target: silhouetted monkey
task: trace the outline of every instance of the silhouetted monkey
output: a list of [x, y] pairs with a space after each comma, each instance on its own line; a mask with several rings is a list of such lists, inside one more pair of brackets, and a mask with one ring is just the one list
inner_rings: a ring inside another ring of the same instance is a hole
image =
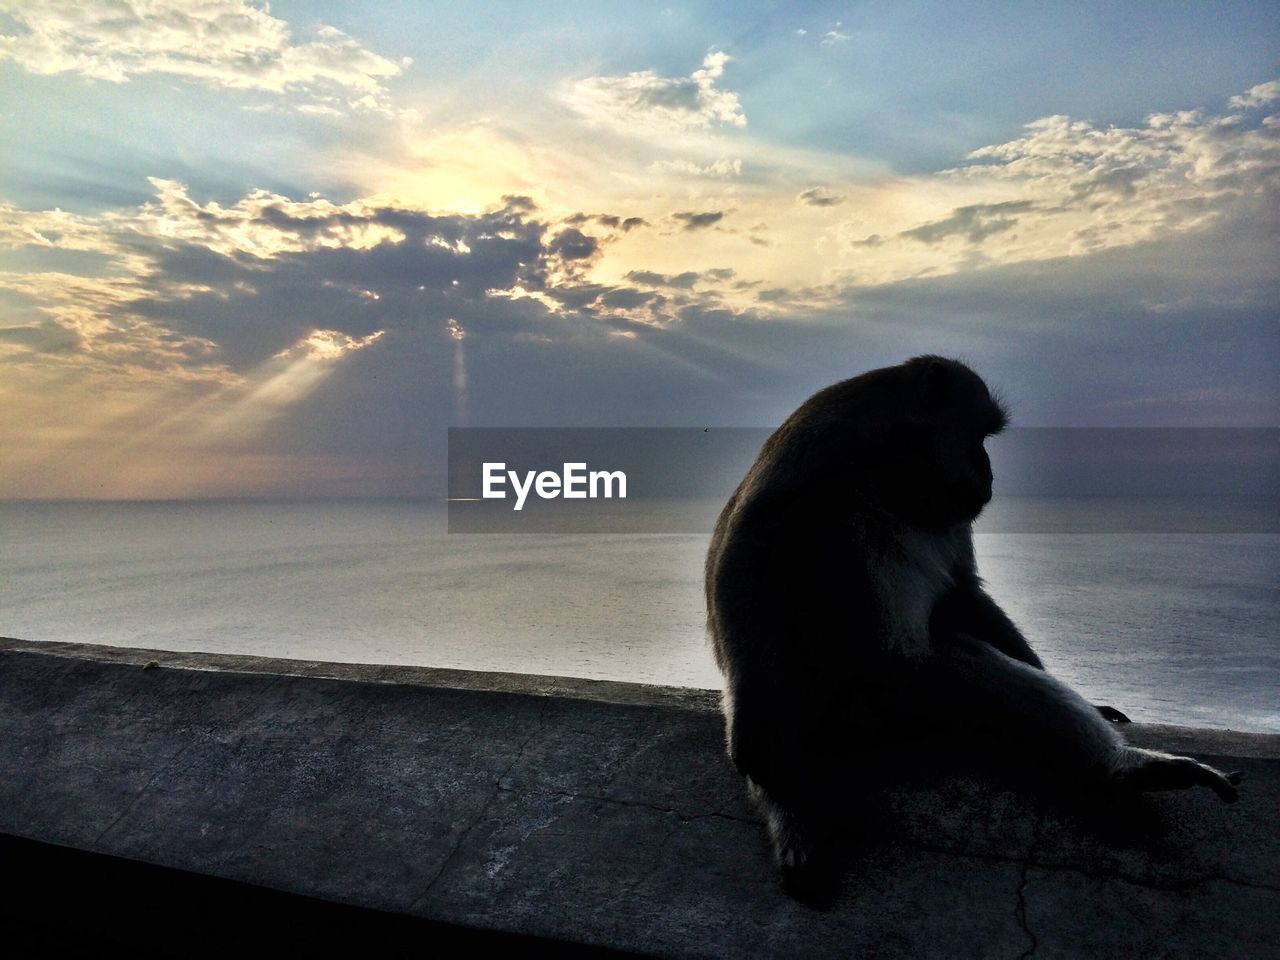
[[1075, 771], [1079, 779], [1149, 790], [1210, 786], [1224, 801], [1236, 800], [1239, 778], [1199, 762], [1127, 745], [1111, 723], [1128, 719], [1111, 707], [1095, 707], [1047, 672], [1018, 629], [982, 588], [974, 559], [971, 524], [991, 497], [992, 473], [983, 440], [1004, 428], [1008, 414], [973, 370], [954, 360], [926, 355], [833, 385], [812, 396], [773, 433], [719, 516], [705, 565], [708, 624], [717, 662], [727, 681], [724, 699], [728, 752], [765, 817], [785, 884], [801, 895], [830, 884], [831, 798], [822, 796], [827, 766], [850, 762], [847, 751], [883, 731], [911, 722], [1011, 731], [1058, 767]]

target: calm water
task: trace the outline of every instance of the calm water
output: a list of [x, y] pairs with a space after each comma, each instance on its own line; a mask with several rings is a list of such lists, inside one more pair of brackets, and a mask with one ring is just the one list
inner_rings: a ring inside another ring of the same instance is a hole
[[[0, 634], [14, 637], [303, 658], [515, 671], [708, 687], [720, 681], [704, 639], [700, 576], [707, 535], [447, 535], [442, 511], [423, 503], [390, 501], [348, 502], [0, 503]], [[1028, 635], [1050, 669], [1097, 701], [1112, 703], [1139, 720], [1280, 732], [1280, 561], [1280, 534], [996, 533], [977, 536], [980, 566], [994, 594]]]

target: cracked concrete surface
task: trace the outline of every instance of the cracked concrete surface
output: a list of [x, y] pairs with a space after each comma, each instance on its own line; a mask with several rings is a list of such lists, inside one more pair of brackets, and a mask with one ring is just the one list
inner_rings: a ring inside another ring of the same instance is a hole
[[773, 878], [765, 836], [724, 753], [714, 694], [621, 684], [376, 666], [305, 663], [0, 640], [0, 831], [332, 900], [425, 916], [437, 921], [666, 956], [1274, 957], [1280, 942], [1280, 737], [1135, 726], [1131, 740], [1189, 753], [1246, 774], [1239, 804], [1223, 805], [1207, 790], [1129, 798], [1054, 793], [1039, 784], [970, 766], [944, 743], [887, 753], [876, 787], [849, 792], [849, 818], [855, 835], [844, 892], [832, 910], [816, 911], [785, 898]]

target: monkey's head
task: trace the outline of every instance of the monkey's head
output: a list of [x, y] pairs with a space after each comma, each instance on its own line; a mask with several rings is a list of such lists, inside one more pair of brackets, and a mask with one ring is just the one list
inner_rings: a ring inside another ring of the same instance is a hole
[[892, 452], [876, 481], [878, 500], [909, 523], [927, 527], [939, 527], [973, 521], [991, 498], [993, 477], [989, 458], [983, 444], [986, 438], [1001, 431], [1008, 422], [1008, 412], [978, 375], [958, 361], [935, 356], [919, 356], [896, 368], [903, 380], [898, 397], [902, 417], [890, 443]]

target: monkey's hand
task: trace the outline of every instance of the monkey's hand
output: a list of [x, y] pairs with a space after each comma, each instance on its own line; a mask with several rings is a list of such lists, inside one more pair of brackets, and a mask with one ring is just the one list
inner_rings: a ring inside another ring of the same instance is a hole
[[1240, 772], [1225, 773], [1211, 766], [1188, 757], [1171, 755], [1129, 746], [1125, 751], [1123, 764], [1112, 779], [1119, 787], [1140, 791], [1157, 791], [1189, 788], [1195, 786], [1205, 786], [1215, 791], [1224, 802], [1233, 803], [1239, 798], [1236, 787], [1244, 777]]
[[1131, 723], [1130, 718], [1125, 714], [1119, 710], [1109, 705], [1095, 705], [1099, 714], [1109, 721], [1114, 723], [1123, 724]]

